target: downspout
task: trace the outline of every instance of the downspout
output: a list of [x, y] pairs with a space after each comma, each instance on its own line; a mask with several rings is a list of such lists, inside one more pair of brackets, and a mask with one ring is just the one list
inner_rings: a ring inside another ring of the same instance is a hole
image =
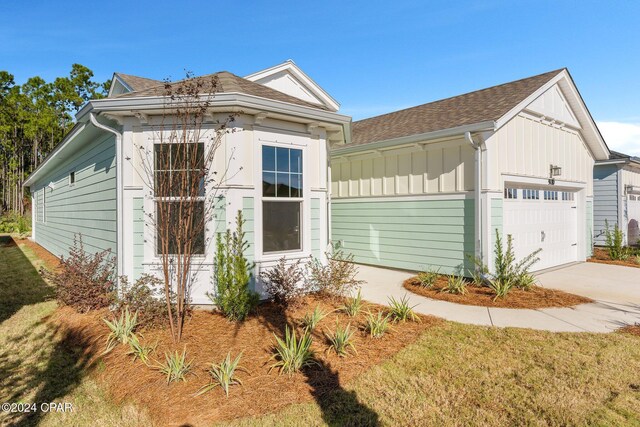
[[475, 149], [475, 186], [474, 184], [475, 200], [474, 206], [475, 212], [475, 225], [474, 229], [475, 249], [475, 255], [476, 259], [481, 260], [484, 264], [483, 244], [482, 240], [483, 232], [483, 213], [481, 196], [482, 182], [482, 152], [481, 143], [474, 142], [470, 132], [468, 131], [464, 134], [466, 141]]
[[97, 121], [97, 113], [90, 112], [90, 121], [95, 127], [115, 135], [116, 141], [116, 209], [117, 222], [116, 227], [117, 234], [116, 239], [117, 252], [116, 256], [117, 266], [117, 283], [120, 284], [120, 278], [123, 274], [123, 266], [124, 248], [122, 235], [124, 223], [122, 203], [123, 201], [123, 189], [122, 180], [123, 176], [122, 165], [122, 133]]

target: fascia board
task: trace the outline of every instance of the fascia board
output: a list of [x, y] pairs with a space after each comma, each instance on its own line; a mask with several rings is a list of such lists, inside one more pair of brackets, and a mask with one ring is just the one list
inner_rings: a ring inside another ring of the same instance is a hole
[[486, 121], [483, 122], [430, 132], [406, 136], [377, 142], [337, 148], [332, 150], [331, 155], [346, 155], [357, 152], [366, 151], [377, 150], [405, 144], [418, 143], [423, 141], [430, 140], [458, 135], [464, 135], [465, 132], [470, 132], [491, 131], [495, 130], [495, 121]]

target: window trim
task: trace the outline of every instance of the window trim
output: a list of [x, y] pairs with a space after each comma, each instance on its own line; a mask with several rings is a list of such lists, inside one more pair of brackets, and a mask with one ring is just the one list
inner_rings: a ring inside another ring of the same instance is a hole
[[76, 182], [76, 172], [77, 171], [73, 170], [69, 172], [68, 179], [68, 183], [69, 187], [74, 187]]

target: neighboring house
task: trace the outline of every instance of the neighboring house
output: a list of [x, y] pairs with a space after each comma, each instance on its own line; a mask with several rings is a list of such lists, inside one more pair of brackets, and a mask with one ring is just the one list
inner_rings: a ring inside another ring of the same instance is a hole
[[[215, 118], [232, 112], [238, 114], [233, 124], [234, 132], [225, 135], [215, 165], [216, 171], [228, 170], [228, 178], [218, 190], [215, 220], [204, 231], [206, 244], [194, 268], [196, 279], [192, 293], [193, 302], [199, 304], [210, 303], [204, 293], [213, 291], [212, 277], [216, 232], [235, 228], [235, 217], [238, 209], [244, 212], [246, 237], [249, 243], [248, 258], [256, 263], [256, 270], [273, 265], [283, 255], [292, 260], [314, 256], [323, 260], [329, 242], [328, 195], [329, 174], [328, 145], [349, 143], [351, 118], [337, 113], [340, 105], [290, 61], [243, 78], [227, 72], [216, 73], [219, 85], [211, 106], [211, 113], [203, 129], [213, 129]], [[157, 201], [154, 197], [153, 180], [144, 180], [145, 164], [153, 165], [153, 155], [159, 116], [163, 111], [163, 82], [115, 73], [108, 98], [89, 101], [76, 115], [76, 126], [25, 182], [33, 196], [33, 240], [56, 255], [67, 255], [75, 234], [81, 234], [86, 251], [93, 252], [109, 249], [117, 256], [117, 273], [134, 279], [144, 272], [159, 273], [160, 262], [155, 245], [155, 229], [149, 218]]]
[[606, 225], [608, 222], [611, 232], [617, 224], [624, 235], [623, 244], [634, 245], [640, 243], [640, 158], [631, 156], [612, 151], [610, 159], [596, 162], [594, 169], [594, 236], [596, 245], [604, 245]]
[[512, 235], [517, 258], [521, 258], [542, 247], [536, 270], [583, 260], [591, 253], [593, 222], [593, 162], [608, 159], [609, 151], [567, 69], [561, 69], [517, 81], [355, 122], [352, 126], [352, 143], [332, 149], [332, 239], [354, 255], [356, 262], [410, 270], [439, 268], [444, 274], [472, 266], [466, 255], [475, 255], [491, 266], [496, 229], [504, 235]]

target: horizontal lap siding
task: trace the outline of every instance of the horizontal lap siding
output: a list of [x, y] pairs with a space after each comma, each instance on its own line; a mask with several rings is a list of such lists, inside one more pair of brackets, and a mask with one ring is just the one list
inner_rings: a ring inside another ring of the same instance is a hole
[[334, 242], [341, 241], [346, 252], [353, 254], [356, 262], [410, 270], [422, 270], [428, 268], [440, 268], [442, 273], [451, 273], [463, 266], [468, 267], [465, 254], [474, 254], [474, 209], [473, 200], [432, 200], [404, 201], [395, 199], [387, 201], [341, 201], [332, 203], [332, 238]]
[[593, 237], [596, 245], [604, 245], [605, 241], [604, 232], [607, 222], [612, 229], [618, 221], [618, 202], [619, 198], [618, 179], [618, 167], [615, 165], [604, 165], [594, 167], [594, 192], [593, 215]]
[[[68, 255], [69, 248], [73, 245], [74, 235], [80, 234], [86, 251], [92, 253], [109, 249], [114, 253], [116, 252], [116, 193], [115, 144], [114, 137], [103, 137], [84, 147], [53, 172], [39, 180], [32, 188], [39, 199], [45, 190], [45, 222], [37, 221], [35, 227], [37, 243], [56, 255]], [[75, 171], [75, 184], [70, 186], [68, 181], [70, 171]], [[46, 187], [50, 183], [55, 184], [53, 189]]]

